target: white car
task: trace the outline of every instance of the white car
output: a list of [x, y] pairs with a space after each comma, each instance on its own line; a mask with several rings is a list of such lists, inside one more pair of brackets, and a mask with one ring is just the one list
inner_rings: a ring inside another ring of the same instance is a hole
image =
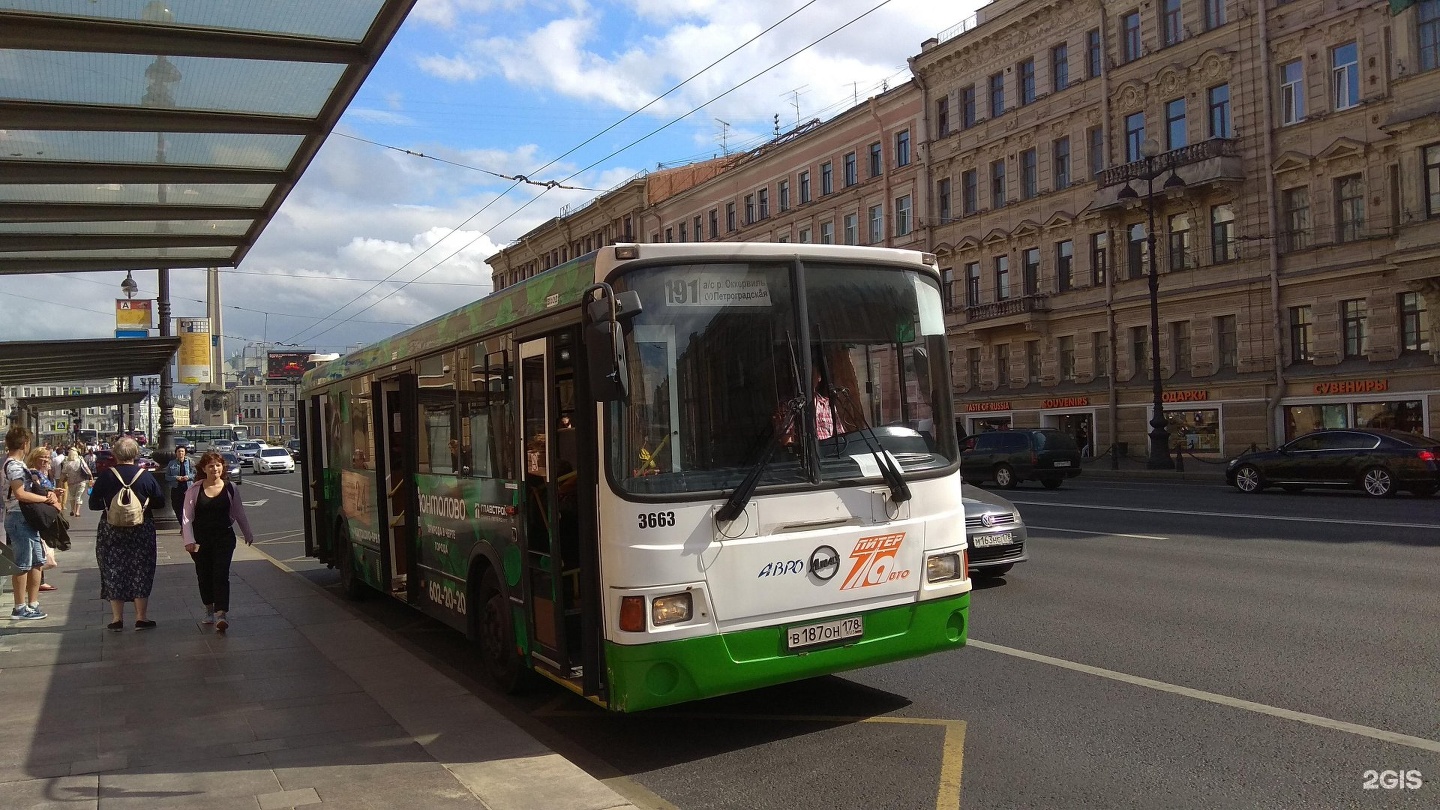
[[286, 472], [295, 472], [295, 464], [287, 449], [272, 447], [263, 447], [253, 459], [252, 466], [255, 473]]

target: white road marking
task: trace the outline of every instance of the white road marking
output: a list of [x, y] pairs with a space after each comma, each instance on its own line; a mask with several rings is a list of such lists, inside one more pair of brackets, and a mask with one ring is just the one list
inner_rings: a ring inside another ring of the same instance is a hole
[[1159, 536], [1091, 531], [1066, 528], [1040, 526], [1032, 524], [1027, 524], [1027, 529], [1037, 529], [1047, 531], [1053, 531], [1129, 538], [1138, 539], [1161, 540], [1168, 540], [1171, 538]]
[[256, 487], [296, 497], [302, 497], [302, 493], [259, 482], [249, 481], [242, 486], [251, 487]]
[[257, 507], [262, 506], [268, 502], [268, 499], [262, 499], [255, 501], [243, 501], [244, 506], [249, 507]]
[[1155, 690], [1179, 695], [1216, 704], [1370, 738], [1389, 743], [1440, 753], [1440, 741], [1413, 736], [1268, 705], [1101, 668], [970, 638], [967, 643], [978, 648]]
[[[1037, 502], [1009, 499], [1013, 503], [1025, 505], [1044, 506], [1062, 508], [1133, 512], [1154, 514], [1181, 515], [1289, 522], [1334, 524], [1340, 521], [1334, 518], [1322, 518], [1235, 513], [1129, 507], [1068, 503], [1048, 501]], [[1370, 527], [1418, 528], [1423, 529], [1440, 529], [1440, 524], [1388, 522], [1366, 520], [1363, 525]]]

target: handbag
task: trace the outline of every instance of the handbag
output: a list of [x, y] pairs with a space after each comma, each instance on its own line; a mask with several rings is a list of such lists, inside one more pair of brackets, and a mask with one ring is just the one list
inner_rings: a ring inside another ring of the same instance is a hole
[[[29, 526], [39, 532], [48, 531], [60, 517], [59, 509], [47, 503], [34, 503], [21, 501], [20, 508], [23, 516]], [[30, 474], [27, 478], [25, 489], [33, 494], [43, 494], [35, 491], [39, 487], [35, 483], [34, 476]]]
[[48, 530], [41, 530], [41, 537], [49, 547], [62, 552], [71, 550], [72, 542], [68, 532], [69, 522], [64, 513], [60, 512], [58, 518]]

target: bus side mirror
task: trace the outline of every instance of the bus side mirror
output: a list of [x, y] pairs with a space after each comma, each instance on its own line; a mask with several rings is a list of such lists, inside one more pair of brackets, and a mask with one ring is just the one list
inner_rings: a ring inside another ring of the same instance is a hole
[[[621, 321], [631, 319], [641, 311], [640, 297], [634, 290], [617, 294], [606, 284], [601, 283], [588, 288], [583, 297], [586, 302], [586, 325], [583, 338], [586, 350], [588, 381], [593, 399], [598, 402], [628, 401], [629, 379], [624, 327]], [[599, 292], [599, 297], [591, 301], [592, 292]]]

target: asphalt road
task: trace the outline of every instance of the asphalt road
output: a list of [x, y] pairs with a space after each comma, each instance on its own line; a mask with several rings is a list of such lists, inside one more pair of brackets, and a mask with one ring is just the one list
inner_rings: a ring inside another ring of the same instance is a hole
[[[543, 681], [520, 697], [501, 696], [475, 677], [479, 664], [463, 638], [400, 604], [379, 598], [354, 604], [545, 741], [646, 808], [995, 808], [1436, 807], [1440, 800], [1440, 502], [1401, 496], [1383, 502], [1345, 493], [1242, 495], [1223, 486], [1081, 479], [1056, 492], [1028, 486], [1008, 493], [1030, 527], [1030, 561], [975, 591], [970, 647], [951, 653], [633, 716], [612, 716]], [[263, 550], [332, 589], [335, 574], [302, 557], [298, 474], [248, 477], [242, 490]]]

